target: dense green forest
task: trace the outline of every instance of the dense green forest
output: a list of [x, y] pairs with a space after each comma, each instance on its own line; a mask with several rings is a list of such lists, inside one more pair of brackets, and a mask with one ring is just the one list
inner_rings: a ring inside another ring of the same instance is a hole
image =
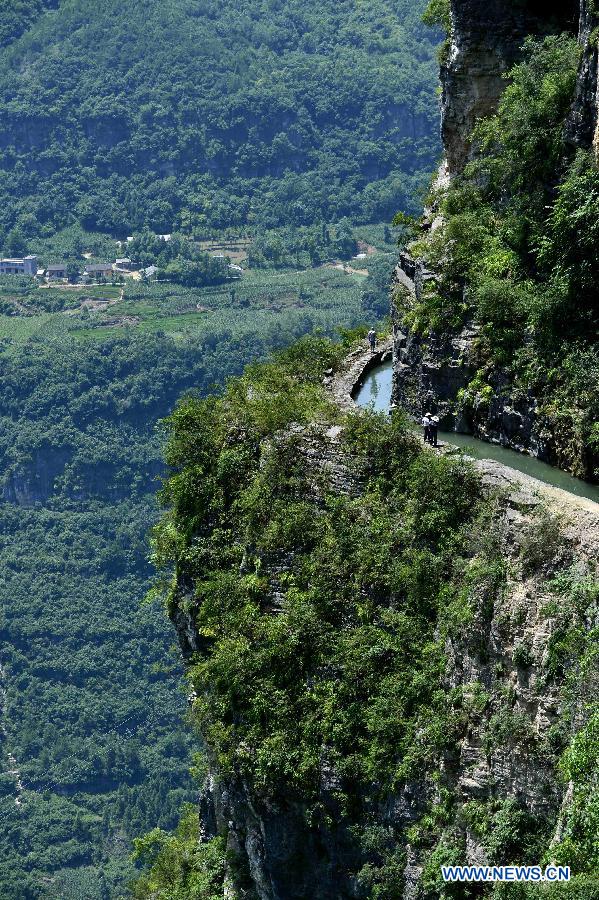
[[216, 229], [337, 221], [344, 216], [365, 222], [389, 220], [398, 208], [417, 209], [416, 191], [425, 186], [438, 154], [435, 37], [419, 20], [425, 2], [381, 0], [371, 3], [292, 0], [220, 0], [214, 3], [192, 0], [143, 3], [138, 0], [70, 0], [49, 4], [29, 1], [13, 5], [0, 33], [6, 46], [0, 53], [0, 244], [51, 234], [76, 222], [88, 230], [124, 236], [146, 226], [160, 233], [180, 230], [200, 236]]
[[160, 608], [138, 606], [147, 588], [146, 533], [156, 515], [152, 503], [128, 500], [117, 503], [92, 503], [69, 509], [60, 506], [23, 510], [5, 503], [0, 512], [0, 579], [5, 605], [1, 623], [5, 729], [0, 786], [0, 896], [9, 900], [34, 897], [106, 898], [132, 876], [127, 857], [127, 843], [154, 820], [169, 828], [176, 822], [180, 803], [192, 797], [187, 771], [189, 738], [182, 729], [186, 698], [172, 688], [179, 670]]
[[35, 21], [45, 10], [55, 8], [58, 4], [58, 0], [9, 0], [0, 4], [0, 10], [2, 18], [0, 24], [0, 48], [10, 44], [32, 25]]
[[42, 289], [26, 278], [5, 278], [0, 285], [0, 462], [2, 498], [0, 505], [0, 577], [4, 606], [0, 622], [1, 656], [0, 896], [5, 900], [64, 897], [91, 900], [120, 897], [135, 871], [129, 859], [133, 838], [157, 826], [167, 831], [175, 826], [182, 803], [195, 798], [189, 772], [191, 735], [185, 721], [186, 705], [175, 641], [160, 604], [140, 605], [151, 583], [147, 535], [159, 514], [154, 497], [163, 467], [163, 435], [156, 425], [185, 391], [203, 395], [255, 360], [318, 328], [333, 335], [337, 326], [360, 323], [368, 306], [385, 298], [385, 279], [346, 274], [334, 268], [291, 270], [283, 268], [250, 270], [241, 282], [198, 290], [171, 283], [135, 283]]

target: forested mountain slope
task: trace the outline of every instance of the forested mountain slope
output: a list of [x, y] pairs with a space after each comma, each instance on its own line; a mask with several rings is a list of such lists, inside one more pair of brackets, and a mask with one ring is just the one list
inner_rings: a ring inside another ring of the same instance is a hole
[[[161, 432], [155, 425], [185, 391], [206, 394], [255, 359], [320, 326], [329, 332], [339, 323], [354, 324], [360, 317], [360, 285], [341, 272], [321, 270], [280, 277], [257, 276], [238, 286], [234, 304], [229, 297], [164, 285], [126, 286], [124, 299], [106, 312], [34, 310], [36, 302], [48, 303], [51, 292], [40, 289], [20, 298], [26, 314], [0, 317], [0, 592], [4, 601], [0, 618], [0, 897], [4, 900], [54, 900], [58, 897], [97, 900], [123, 896], [135, 870], [129, 860], [133, 838], [153, 827], [173, 828], [183, 801], [192, 799], [190, 740], [184, 722], [186, 704], [172, 638], [159, 602], [141, 606], [151, 582], [147, 533], [158, 517], [155, 495], [162, 467]], [[114, 329], [114, 309], [135, 325]]]
[[[66, 0], [37, 17], [29, 29], [0, 54], [0, 211], [0, 240], [16, 224], [25, 235], [46, 234], [73, 222], [122, 236], [146, 225], [160, 233], [182, 228], [194, 232], [248, 224], [261, 226], [335, 221], [345, 215], [360, 221], [388, 221], [399, 206], [412, 207], [414, 189], [424, 184], [437, 154], [434, 38], [420, 21], [423, 2], [379, 0], [373, 3], [289, 0], [218, 0], [168, 0], [148, 3], [137, 0]], [[42, 5], [34, 3], [14, 27], [15, 36]]]
[[55, 8], [58, 4], [58, 0], [4, 0], [0, 5], [1, 20], [0, 25], [0, 46], [5, 46], [15, 41], [24, 31], [28, 29], [45, 10]]
[[[197, 241], [220, 230], [247, 235], [244, 279], [208, 288], [128, 280], [125, 285], [39, 286], [32, 278], [2, 278], [0, 285], [0, 575], [4, 607], [0, 621], [0, 896], [5, 900], [120, 898], [132, 873], [131, 838], [157, 825], [171, 829], [182, 800], [191, 798], [189, 739], [183, 724], [185, 700], [167, 626], [156, 605], [139, 607], [150, 582], [144, 533], [156, 520], [155, 490], [162, 467], [161, 434], [155, 424], [187, 390], [204, 395], [255, 360], [318, 328], [329, 335], [368, 316], [384, 315], [385, 267], [395, 236], [382, 226], [398, 208], [414, 209], [438, 157], [435, 38], [419, 21], [425, 0], [375, 0], [371, 3], [232, 0], [12, 0], [0, 3], [0, 255], [39, 253], [42, 264], [65, 260], [81, 270], [88, 257], [113, 260], [119, 252], [115, 241], [143, 229], [184, 234], [189, 252], [200, 253]], [[364, 273], [339, 270], [356, 250], [356, 237], [381, 251]], [[147, 232], [137, 243], [140, 265], [158, 264], [167, 247]], [[360, 234], [356, 222], [374, 223]]]

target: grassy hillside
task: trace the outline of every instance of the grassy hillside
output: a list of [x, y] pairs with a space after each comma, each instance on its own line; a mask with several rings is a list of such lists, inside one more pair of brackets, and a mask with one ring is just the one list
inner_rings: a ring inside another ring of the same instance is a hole
[[346, 214], [356, 221], [387, 221], [399, 207], [414, 208], [414, 191], [424, 185], [438, 153], [434, 35], [419, 21], [425, 2], [378, 0], [374, 3], [291, 0], [221, 0], [217, 3], [188, 0], [142, 3], [137, 0], [67, 0], [42, 13], [43, 3], [29, 3], [23, 17], [11, 14], [14, 41], [0, 53], [0, 246], [15, 225], [26, 239], [78, 222], [87, 229], [124, 235], [147, 226], [160, 233], [180, 229], [201, 235], [213, 229], [336, 221]]

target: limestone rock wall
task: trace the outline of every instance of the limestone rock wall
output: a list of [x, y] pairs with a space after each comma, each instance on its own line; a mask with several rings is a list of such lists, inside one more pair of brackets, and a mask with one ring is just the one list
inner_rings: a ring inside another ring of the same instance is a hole
[[[445, 690], [462, 692], [465, 703], [456, 743], [438, 759], [436, 780], [423, 772], [420, 780], [398, 784], [393, 792], [369, 798], [372, 822], [392, 833], [405, 854], [404, 882], [397, 900], [424, 900], [422, 873], [430, 848], [410, 845], [406, 834], [439, 799], [439, 792], [448, 791], [455, 800], [454, 815], [448, 827], [463, 839], [465, 865], [491, 863], [488, 847], [463, 813], [474, 800], [491, 808], [512, 801], [531, 816], [559, 828], [560, 809], [568, 807], [568, 787], [555, 776], [559, 751], [552, 738], [563, 727], [566, 740], [572, 724], [564, 717], [564, 676], [550, 676], [547, 662], [553, 640], [573, 613], [557, 605], [547, 585], [557, 572], [574, 569], [580, 576], [595, 575], [599, 549], [599, 509], [560, 492], [552, 497], [551, 491], [503, 466], [486, 461], [478, 464], [489, 495], [496, 496], [493, 533], [507, 573], [501, 590], [489, 590], [482, 582], [471, 595], [472, 618], [468, 626], [449, 634], [445, 644], [447, 663]], [[319, 792], [321, 815], [309, 818], [299, 797], [258, 791], [240, 776], [222, 776], [214, 763], [204, 785], [200, 802], [201, 835], [205, 841], [217, 834], [225, 835], [232, 862], [223, 895], [229, 900], [365, 900], [370, 895], [356, 876], [369, 858], [353, 837], [351, 827], [335, 796], [339, 780], [334, 768], [323, 762]], [[340, 449], [338, 429], [297, 428], [298, 450], [312, 470], [317, 487], [326, 469], [327, 483], [340, 493], [359, 493], [360, 485], [350, 474], [355, 468]], [[177, 611], [170, 611], [185, 655], [202, 650], [202, 639], [194, 628], [193, 584], [182, 581]], [[280, 561], [269, 560], [263, 568], [272, 588], [272, 613], [276, 615]], [[598, 609], [588, 609], [579, 623], [588, 630], [597, 625]], [[355, 358], [342, 377], [329, 385], [334, 397], [355, 367]], [[599, 672], [587, 675], [599, 684]]]
[[[540, 37], [565, 32], [578, 36], [582, 52], [576, 94], [566, 128], [566, 139], [572, 153], [577, 149], [593, 149], [599, 161], [599, 15], [593, 0], [550, 0], [451, 0], [451, 32], [441, 67], [442, 97], [442, 134], [446, 158], [445, 177], [452, 178], [460, 173], [471, 157], [470, 135], [478, 119], [492, 114], [506, 85], [505, 74], [520, 58], [523, 42], [528, 35]], [[498, 369], [485, 375], [488, 396], [477, 395], [460, 400], [480, 369], [476, 348], [477, 328], [470, 323], [458, 334], [443, 338], [433, 335], [425, 340], [396, 326], [394, 333], [394, 401], [419, 417], [428, 405], [441, 415], [445, 428], [466, 433], [530, 454], [583, 478], [592, 478], [597, 463], [572, 429], [561, 432], [539, 414], [537, 398], [530, 392], [515, 391], [506, 373]], [[394, 280], [418, 298], [426, 281], [436, 277], [404, 252]]]
[[[537, 0], [451, 0], [452, 29], [445, 58], [441, 68], [442, 92], [442, 135], [450, 176], [458, 173], [468, 160], [470, 151], [469, 138], [477, 119], [493, 113], [505, 85], [504, 74], [519, 60], [522, 45], [526, 36], [562, 32], [581, 33], [581, 39], [587, 43], [596, 17], [589, 10], [589, 0], [575, 0], [544, 2]], [[597, 116], [588, 118], [587, 94], [596, 94], [597, 68], [597, 51], [588, 48], [588, 72], [581, 81], [581, 107], [572, 131], [576, 140], [592, 141]]]

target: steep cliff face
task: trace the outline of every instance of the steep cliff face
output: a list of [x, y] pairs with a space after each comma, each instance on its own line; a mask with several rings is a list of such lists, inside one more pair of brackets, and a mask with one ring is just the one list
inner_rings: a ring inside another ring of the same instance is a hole
[[[532, 454], [581, 478], [597, 478], [597, 457], [582, 421], [594, 418], [591, 407], [577, 409], [569, 419], [551, 399], [543, 369], [560, 369], [560, 355], [567, 356], [581, 335], [591, 342], [596, 330], [593, 298], [585, 324], [573, 327], [561, 350], [555, 348], [575, 317], [575, 310], [594, 295], [594, 278], [589, 275], [585, 289], [572, 288], [562, 324], [552, 323], [553, 356], [537, 349], [535, 378], [517, 380], [509, 354], [489, 354], [489, 330], [515, 328], [518, 315], [515, 306], [500, 325], [480, 316], [473, 296], [484, 280], [469, 279], [463, 259], [459, 273], [451, 256], [456, 237], [440, 214], [414, 252], [402, 252], [395, 279], [400, 302], [393, 308], [395, 327], [395, 401], [419, 417], [429, 405], [441, 415], [445, 427]], [[502, 250], [509, 262], [498, 264], [472, 239], [472, 255], [480, 254], [480, 270], [485, 269], [486, 283], [504, 281], [506, 295], [514, 294], [525, 279], [548, 295], [570, 271], [565, 267], [558, 271], [552, 283], [540, 269], [537, 253], [550, 225], [542, 219], [549, 216], [562, 182], [579, 151], [598, 157], [598, 36], [599, 14], [590, 0], [554, 3], [451, 0], [451, 30], [442, 64], [442, 131], [449, 179], [440, 186], [459, 185], [466, 165], [474, 160], [477, 174], [466, 173], [466, 214], [458, 228], [474, 232], [483, 219], [468, 218], [468, 191], [485, 193], [486, 186], [494, 177], [471, 137], [477, 121], [493, 114], [506, 87], [506, 73], [516, 63], [527, 60], [524, 39], [568, 34], [577, 39], [581, 51], [575, 88], [561, 124], [561, 153], [550, 172], [529, 175], [544, 198], [543, 213], [519, 210], [516, 202], [499, 226], [488, 231], [491, 244], [501, 232]], [[453, 295], [454, 312], [459, 303], [467, 311], [461, 319], [463, 327], [442, 324], [422, 329], [406, 326], [402, 296], [418, 308], [434, 292]], [[506, 185], [486, 204], [499, 223], [507, 207]], [[523, 324], [519, 349], [536, 344], [539, 320]], [[425, 262], [437, 232], [447, 235], [444, 254], [435, 249], [436, 263]], [[464, 201], [457, 188], [451, 215], [459, 219]], [[520, 236], [536, 229], [534, 239], [527, 244]], [[516, 193], [525, 187], [520, 180]]]
[[598, 36], [596, 30], [599, 24], [599, 15], [592, 0], [580, 0], [579, 39], [582, 49], [582, 58], [578, 81], [576, 98], [568, 128], [568, 136], [574, 145], [587, 148], [592, 147], [597, 158], [599, 158], [599, 106], [598, 63]]
[[[579, 508], [563, 494], [540, 497], [532, 480], [518, 484], [504, 467], [486, 465], [482, 472], [487, 491], [500, 496], [493, 513], [496, 547], [503, 556], [507, 578], [493, 572], [470, 593], [470, 606], [461, 627], [450, 629], [445, 642], [447, 669], [441, 684], [450, 705], [460, 696], [448, 746], [419, 777], [399, 782], [394, 790], [381, 793], [375, 784], [363, 797], [370, 825], [380, 830], [399, 859], [392, 895], [397, 900], [431, 900], [439, 895], [439, 867], [442, 862], [476, 865], [499, 864], [521, 857], [524, 847], [530, 847], [527, 863], [538, 862], [543, 849], [563, 838], [574, 786], [558, 776], [558, 759], [571, 734], [588, 721], [588, 703], [599, 686], [599, 670], [596, 665], [586, 673], [586, 683], [570, 682], [570, 697], [565, 690], [565, 673], [574, 662], [562, 645], [564, 636], [576, 630], [584, 636], [597, 624], [598, 609], [593, 589], [577, 610], [570, 596], [576, 585], [594, 583], [599, 546], [599, 510]], [[323, 765], [319, 778], [319, 814], [291, 793], [262, 791], [243, 776], [222, 776], [215, 764], [203, 785], [200, 806], [203, 840], [225, 834], [230, 858], [225, 897], [270, 900], [368, 900], [372, 890], [363, 876], [365, 868], [380, 866], [379, 854], [356, 841], [357, 824], [338, 800], [342, 779], [333, 766]], [[502, 844], [500, 833], [503, 824], [513, 831], [513, 843]]]
[[493, 113], [505, 85], [505, 73], [520, 59], [522, 44], [527, 36], [536, 36], [564, 31], [575, 33], [580, 29], [588, 57], [588, 69], [581, 79], [581, 106], [574, 130], [577, 138], [591, 143], [597, 116], [590, 112], [589, 95], [594, 97], [596, 92], [596, 49], [588, 43], [595, 17], [590, 11], [588, 0], [565, 0], [561, 2], [544, 3], [531, 0], [515, 3], [510, 0], [451, 0], [451, 33], [441, 69], [442, 93], [442, 135], [450, 176], [459, 173], [469, 158], [471, 133], [476, 121]]
[[[196, 429], [204, 414], [182, 409], [174, 493], [186, 485], [180, 522], [176, 514], [165, 527], [166, 548], [176, 548], [178, 576], [170, 607], [195, 687], [191, 706], [203, 725], [209, 768], [200, 799], [200, 841], [207, 846], [216, 837], [225, 840], [223, 896], [231, 900], [362, 900], [376, 896], [405, 900], [431, 900], [441, 896], [440, 863], [537, 863], [553, 841], [557, 857], [580, 786], [558, 776], [558, 762], [572, 735], [589, 721], [588, 700], [599, 681], [596, 658], [588, 653], [598, 613], [599, 508], [487, 462], [479, 466], [480, 483], [450, 461], [423, 454], [393, 415], [388, 423], [352, 420], [351, 391], [371, 359], [364, 350], [352, 354], [336, 376], [322, 366], [327, 395], [348, 417], [284, 426], [247, 445], [252, 418], [233, 423], [228, 412], [239, 388], [223, 403], [227, 423], [220, 450], [202, 447], [210, 432]], [[223, 533], [218, 511], [223, 495], [215, 483], [228, 466], [247, 466], [247, 446], [257, 455], [251, 468], [223, 483], [225, 498], [237, 484], [243, 493], [227, 499], [236, 515]], [[450, 535], [434, 522], [472, 489], [479, 499], [464, 506]], [[404, 506], [415, 476], [435, 498], [434, 514], [426, 515], [432, 498], [418, 493]], [[262, 523], [255, 532], [256, 509], [242, 527], [238, 516], [258, 501]], [[359, 451], [371, 426], [377, 435], [373, 455]], [[442, 541], [452, 538], [448, 556], [460, 569], [442, 568]], [[194, 533], [176, 536], [180, 525], [186, 527], [194, 509]], [[423, 641], [406, 670], [413, 640]], [[317, 522], [328, 522], [334, 530], [311, 532]], [[298, 774], [308, 765], [308, 791]], [[248, 394], [261, 408], [256, 386]], [[347, 570], [340, 564], [350, 544]], [[432, 569], [438, 573], [423, 591]]]
[[[394, 367], [393, 402], [418, 418], [427, 410], [438, 414], [443, 429], [473, 435], [479, 439], [498, 444], [529, 455], [583, 478], [592, 479], [596, 462], [571, 424], [565, 421], [560, 428], [544, 414], [539, 398], [532, 389], [524, 390], [516, 386], [505, 368], [488, 366], [481, 352], [481, 331], [476, 322], [470, 321], [457, 333], [422, 335], [412, 332], [397, 322], [394, 327]], [[435, 276], [407, 254], [402, 254], [401, 263], [395, 274], [396, 283], [417, 302], [427, 282], [434, 283]], [[400, 318], [394, 309], [395, 319]]]

